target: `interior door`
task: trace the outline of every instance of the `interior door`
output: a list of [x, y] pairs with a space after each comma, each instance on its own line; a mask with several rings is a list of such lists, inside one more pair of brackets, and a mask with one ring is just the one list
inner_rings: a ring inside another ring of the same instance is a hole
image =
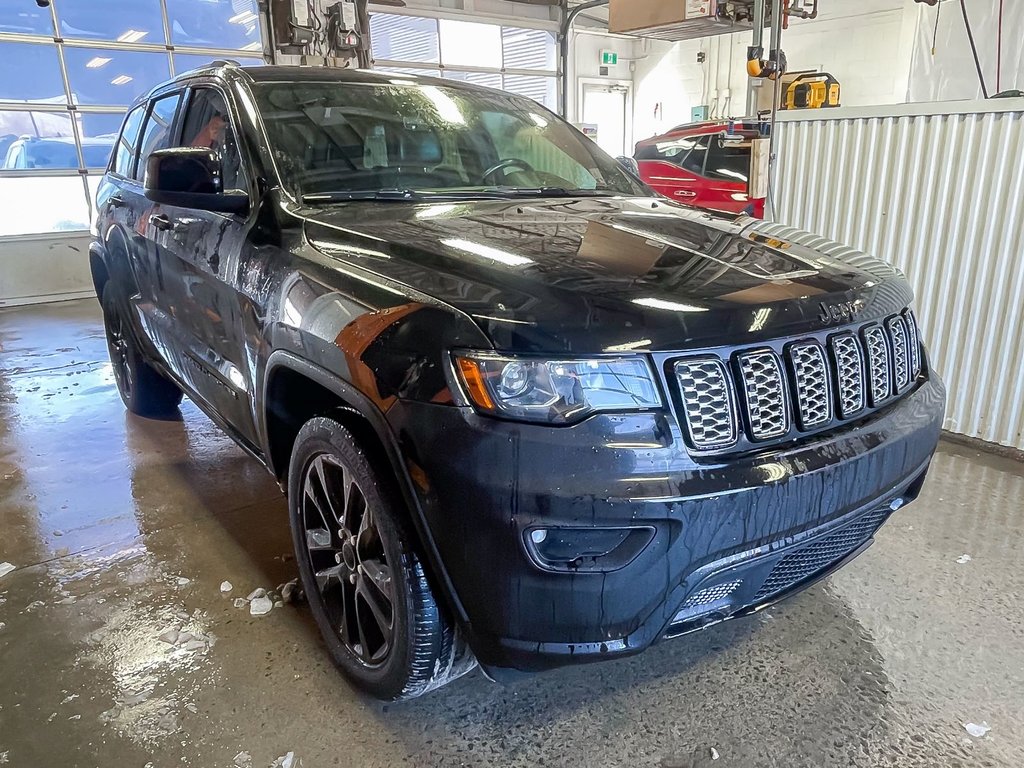
[[583, 87], [582, 122], [598, 125], [596, 142], [605, 152], [614, 157], [633, 154], [627, 143], [627, 103], [629, 90], [626, 86], [610, 84], [593, 84], [585, 83]]

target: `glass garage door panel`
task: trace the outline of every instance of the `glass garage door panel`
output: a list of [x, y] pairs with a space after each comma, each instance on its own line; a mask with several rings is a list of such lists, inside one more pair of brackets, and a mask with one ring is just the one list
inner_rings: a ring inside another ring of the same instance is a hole
[[65, 47], [65, 59], [73, 102], [84, 105], [128, 105], [137, 97], [170, 77], [167, 53]]
[[13, 178], [0, 176], [0, 236], [32, 234], [59, 231], [87, 230], [89, 226], [89, 208], [82, 179], [77, 174], [66, 177], [42, 176]]
[[[0, 42], [0, 100], [23, 101], [66, 104], [66, 98], [56, 45], [44, 44]], [[12, 62], [17, 62], [19, 66], [11, 66]]]
[[557, 82], [555, 77], [506, 75], [504, 79], [504, 90], [533, 99], [552, 110], [556, 109], [557, 89]]
[[439, 21], [441, 48], [441, 62], [445, 67], [470, 66], [500, 69], [502, 64], [501, 28], [495, 25], [442, 19]]
[[90, 39], [131, 43], [165, 44], [160, 0], [103, 0], [102, 10], [97, 9], [97, 3], [78, 0], [59, 0], [56, 7], [61, 36], [67, 38]]
[[227, 49], [249, 49], [255, 45], [257, 50], [261, 44], [258, 11], [256, 0], [166, 0], [171, 36], [171, 43], [176, 46], [184, 46]]
[[436, 20], [425, 18], [387, 14], [372, 14], [370, 18], [372, 53], [374, 59], [438, 64], [439, 60], [438, 28]]
[[22, 34], [53, 35], [52, 17], [49, 9], [39, 8], [34, 2], [3, 0], [0, 4], [0, 32]]
[[502, 31], [502, 47], [504, 68], [512, 69], [556, 70], [556, 50], [554, 33], [545, 31], [504, 27]]
[[502, 79], [500, 74], [496, 73], [474, 72], [464, 72], [449, 70], [444, 70], [444, 77], [448, 79], [453, 79], [488, 87], [499, 89], [502, 87]]
[[243, 66], [249, 66], [264, 65], [265, 61], [261, 58], [253, 58], [234, 55], [227, 56], [192, 54], [183, 54], [175, 53], [173, 56], [175, 73], [178, 74], [210, 64], [214, 60], [227, 58]]

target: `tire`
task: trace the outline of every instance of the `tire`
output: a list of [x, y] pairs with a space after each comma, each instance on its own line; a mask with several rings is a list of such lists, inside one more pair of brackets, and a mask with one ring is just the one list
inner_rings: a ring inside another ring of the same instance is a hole
[[377, 699], [391, 701], [414, 698], [449, 682], [474, 666], [433, 594], [404, 518], [402, 501], [344, 425], [330, 418], [316, 417], [305, 424], [297, 436], [290, 461], [288, 491], [290, 521], [300, 574], [307, 600], [334, 662], [354, 685]]
[[132, 413], [151, 418], [165, 418], [177, 415], [183, 394], [180, 388], [149, 365], [142, 356], [121, 312], [112, 286], [108, 282], [102, 293], [101, 300], [108, 350], [118, 391], [127, 409]]

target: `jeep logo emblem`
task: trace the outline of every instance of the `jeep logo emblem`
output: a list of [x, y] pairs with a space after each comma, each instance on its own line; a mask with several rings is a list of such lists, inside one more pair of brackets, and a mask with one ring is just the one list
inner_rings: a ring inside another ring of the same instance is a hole
[[865, 303], [860, 299], [832, 304], [820, 303], [820, 313], [819, 318], [824, 323], [838, 323], [852, 320], [859, 313], [864, 309]]

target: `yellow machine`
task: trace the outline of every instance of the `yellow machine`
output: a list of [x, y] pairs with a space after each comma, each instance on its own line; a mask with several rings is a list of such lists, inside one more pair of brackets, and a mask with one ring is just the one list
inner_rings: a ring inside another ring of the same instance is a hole
[[841, 85], [830, 73], [818, 72], [797, 75], [786, 87], [780, 108], [788, 110], [797, 109], [807, 109], [830, 108], [840, 106]]

